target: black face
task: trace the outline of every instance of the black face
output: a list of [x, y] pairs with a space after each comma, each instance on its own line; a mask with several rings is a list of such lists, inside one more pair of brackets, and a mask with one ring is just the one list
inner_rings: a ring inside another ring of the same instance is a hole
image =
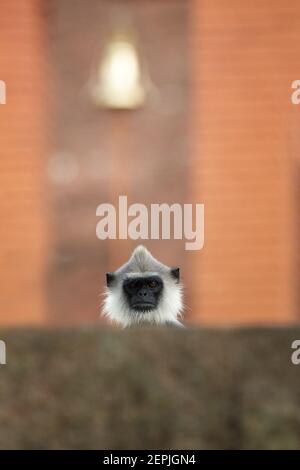
[[156, 275], [152, 275], [154, 276], [137, 277], [126, 279], [123, 283], [123, 289], [128, 301], [129, 307], [134, 310], [140, 312], [145, 312], [150, 311], [156, 308], [158, 304], [163, 288], [163, 283], [160, 277]]

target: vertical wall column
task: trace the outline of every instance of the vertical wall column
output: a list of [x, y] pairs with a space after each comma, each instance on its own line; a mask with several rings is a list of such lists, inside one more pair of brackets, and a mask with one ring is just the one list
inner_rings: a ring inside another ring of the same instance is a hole
[[0, 321], [1, 325], [30, 324], [42, 324], [45, 320], [45, 308], [44, 289], [46, 226], [44, 169], [45, 165], [44, 119], [45, 111], [43, 100], [43, 92], [45, 84], [43, 73], [44, 50], [42, 49], [41, 20], [40, 6], [38, 0], [2, 0], [0, 8], [0, 79], [6, 82], [7, 99], [5, 105], [0, 105], [0, 267]]
[[[191, 18], [191, 43], [193, 64], [192, 109], [192, 158], [191, 169], [193, 200], [205, 203], [205, 245], [203, 251], [195, 253], [190, 257], [193, 276], [193, 291], [192, 320], [213, 324], [287, 322], [295, 320], [295, 274], [294, 270], [295, 252], [293, 220], [295, 220], [294, 195], [291, 172], [290, 136], [289, 129], [291, 114], [296, 112], [291, 103], [291, 82], [300, 77], [300, 31], [299, 27], [300, 5], [297, 0], [251, 1], [230, 0], [226, 1], [194, 0]], [[298, 126], [296, 132], [299, 137], [300, 121], [300, 106], [297, 114]]]

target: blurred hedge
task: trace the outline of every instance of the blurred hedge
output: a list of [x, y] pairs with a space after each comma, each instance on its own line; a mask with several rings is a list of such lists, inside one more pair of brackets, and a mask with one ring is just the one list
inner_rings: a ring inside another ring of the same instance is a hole
[[300, 329], [184, 330], [163, 329], [114, 330], [116, 329], [43, 331], [13, 330], [0, 332], [0, 338], [5, 340], [7, 345], [7, 365], [0, 366], [0, 448], [51, 448], [149, 449], [190, 448], [210, 449], [219, 448], [300, 448], [300, 367], [291, 364], [291, 342], [300, 337]]

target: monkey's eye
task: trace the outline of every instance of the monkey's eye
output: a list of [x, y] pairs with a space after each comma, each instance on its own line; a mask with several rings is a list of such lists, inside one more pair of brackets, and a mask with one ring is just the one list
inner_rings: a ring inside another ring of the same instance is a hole
[[150, 280], [148, 283], [148, 287], [152, 289], [157, 287], [158, 283], [156, 280]]
[[135, 290], [141, 289], [143, 286], [143, 282], [140, 280], [132, 280], [134, 281], [130, 282], [129, 287], [130, 289]]

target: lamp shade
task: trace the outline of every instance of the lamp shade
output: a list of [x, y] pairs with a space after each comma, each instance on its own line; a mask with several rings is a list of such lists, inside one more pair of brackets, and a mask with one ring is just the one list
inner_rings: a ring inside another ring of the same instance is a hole
[[102, 60], [98, 69], [95, 83], [92, 92], [94, 100], [96, 104], [107, 108], [124, 109], [134, 109], [139, 107], [144, 103], [146, 94], [143, 82], [142, 69], [137, 49], [134, 42], [130, 38], [123, 35], [115, 37], [109, 41], [105, 48]]

